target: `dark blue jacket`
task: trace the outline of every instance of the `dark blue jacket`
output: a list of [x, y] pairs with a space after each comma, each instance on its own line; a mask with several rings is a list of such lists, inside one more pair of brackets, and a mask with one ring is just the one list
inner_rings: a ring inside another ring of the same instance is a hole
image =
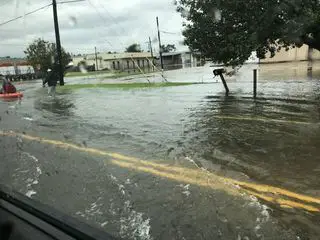
[[48, 86], [56, 86], [58, 81], [59, 81], [59, 73], [58, 69], [59, 65], [55, 64], [54, 64], [50, 72], [48, 72], [44, 79], [43, 84], [44, 86], [47, 82]]

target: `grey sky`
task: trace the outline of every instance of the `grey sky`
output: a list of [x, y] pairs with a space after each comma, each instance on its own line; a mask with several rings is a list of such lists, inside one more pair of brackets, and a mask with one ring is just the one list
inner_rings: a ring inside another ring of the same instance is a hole
[[[95, 45], [99, 51], [123, 51], [126, 47], [132, 43], [139, 43], [146, 51], [148, 36], [155, 40], [157, 35], [155, 18], [159, 15], [160, 29], [174, 34], [161, 33], [161, 40], [163, 44], [174, 43], [180, 51], [187, 48], [181, 45], [183, 38], [181, 33], [182, 27], [182, 20], [178, 13], [175, 12], [175, 7], [172, 0], [87, 0], [83, 2], [60, 4], [58, 6], [61, 41], [64, 48], [68, 51], [74, 53], [93, 53]], [[50, 41], [55, 41], [52, 11], [52, 6], [13, 22], [0, 26], [0, 56], [24, 56], [23, 51], [30, 42], [35, 39], [40, 37]], [[0, 24], [6, 21], [30, 11], [49, 4], [52, 0], [0, 0]], [[154, 41], [152, 47], [158, 51], [158, 42]], [[58, 3], [65, 0], [57, 0]]]

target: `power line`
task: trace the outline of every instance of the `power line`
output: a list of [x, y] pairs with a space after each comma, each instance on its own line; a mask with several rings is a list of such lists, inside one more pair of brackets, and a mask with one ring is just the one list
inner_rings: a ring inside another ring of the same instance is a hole
[[[100, 5], [105, 12], [107, 13], [108, 19], [109, 19], [122, 30], [122, 31], [125, 35], [127, 31], [123, 28], [124, 27], [120, 25], [112, 15], [105, 7], [101, 2]], [[118, 39], [120, 44], [124, 48], [126, 47], [124, 43], [120, 38], [119, 32], [117, 30], [117, 35], [115, 36], [114, 37]], [[105, 23], [108, 22], [102, 17]], [[88, 0], [89, 2], [91, 1], [89, 0]], [[100, 13], [99, 15], [101, 16]]]
[[4, 3], [0, 5], [0, 7], [1, 7], [9, 3], [10, 1], [11, 0], [6, 0], [8, 1], [2, 2]]
[[6, 43], [0, 42], [0, 45], [13, 46], [28, 46], [28, 44], [20, 44], [10, 43]]
[[[106, 20], [104, 18], [94, 5], [92, 4], [90, 0], [87, 0], [91, 7], [93, 7], [98, 14], [99, 16], [104, 22], [106, 25]], [[108, 44], [112, 47], [114, 47], [112, 43], [107, 39], [105, 39]]]
[[115, 21], [115, 19], [110, 13], [104, 6], [101, 2], [100, 5], [106, 12], [110, 17], [115, 24], [120, 28], [122, 28], [120, 29], [124, 32], [122, 33], [126, 33], [126, 30], [122, 27], [124, 26], [122, 26]]
[[161, 31], [160, 32], [162, 33], [175, 35], [179, 35], [182, 33], [175, 32]]
[[70, 0], [68, 1], [57, 2], [57, 4], [71, 3], [76, 2], [83, 2], [87, 0]]
[[24, 17], [30, 15], [46, 8], [52, 5], [52, 3], [51, 3], [49, 4], [48, 4], [42, 7], [36, 9], [23, 15], [17, 17], [4, 22], [0, 23], [0, 26], [2, 26], [14, 21], [15, 21]]

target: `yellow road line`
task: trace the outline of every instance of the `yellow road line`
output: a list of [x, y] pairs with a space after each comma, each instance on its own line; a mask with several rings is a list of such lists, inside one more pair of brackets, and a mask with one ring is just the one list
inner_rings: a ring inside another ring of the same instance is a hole
[[220, 116], [214, 116], [214, 118], [218, 119], [235, 120], [253, 121], [268, 122], [279, 123], [294, 124], [307, 125], [318, 124], [320, 123], [305, 122], [301, 121], [287, 120], [280, 119], [262, 118], [251, 117], [241, 116], [224, 116], [218, 115]]
[[[187, 171], [174, 174], [170, 171], [165, 171], [156, 169], [152, 167], [148, 167], [144, 165], [140, 165], [134, 162], [128, 162], [112, 159], [111, 163], [119, 166], [123, 168], [133, 169], [134, 170], [148, 173], [165, 178], [177, 181], [209, 188], [222, 190], [230, 194], [236, 195], [240, 193], [236, 189], [226, 185], [221, 179], [226, 179], [216, 176], [212, 175], [200, 174], [196, 177], [189, 175]], [[281, 198], [282, 197], [274, 196], [275, 197], [268, 196], [243, 188], [241, 190], [249, 194], [257, 197], [266, 201], [276, 204], [278, 204], [282, 207], [286, 207], [297, 208], [305, 210], [312, 212], [320, 212], [320, 208], [310, 205]]]
[[267, 185], [261, 184], [250, 183], [238, 181], [233, 179], [219, 176], [212, 173], [197, 170], [186, 168], [177, 167], [169, 165], [156, 163], [138, 159], [134, 158], [121, 158], [122, 154], [118, 159], [130, 161], [138, 164], [138, 163], [149, 166], [155, 167], [166, 171], [179, 173], [182, 174], [186, 172], [193, 177], [198, 177], [199, 173], [201, 176], [206, 175], [212, 178], [219, 178], [220, 181], [223, 181], [238, 185], [242, 187], [250, 188], [260, 192], [278, 194], [289, 197], [297, 199], [302, 201], [320, 204], [320, 198], [316, 198], [297, 193], [284, 189]]
[[[320, 198], [317, 198], [297, 193], [284, 189], [267, 185], [263, 185], [254, 183], [243, 182], [229, 178], [219, 176], [212, 173], [206, 172], [198, 169], [194, 169], [179, 167], [142, 160], [134, 157], [125, 156], [121, 154], [117, 153], [108, 152], [92, 148], [83, 147], [73, 144], [55, 140], [46, 139], [44, 138], [11, 132], [6, 132], [0, 131], [0, 135], [4, 136], [19, 137], [26, 140], [39, 142], [52, 145], [64, 149], [71, 149], [103, 156], [108, 156], [112, 158], [111, 163], [112, 163], [121, 167], [129, 168], [174, 180], [211, 188], [224, 190], [232, 194], [236, 194], [237, 192], [234, 188], [228, 187], [226, 183], [240, 186], [242, 190], [248, 193], [266, 201], [279, 204], [282, 206], [286, 206], [304, 209], [309, 211], [320, 212], [319, 208], [301, 203], [276, 197], [267, 196], [260, 193], [280, 195], [287, 197], [296, 199], [300, 201], [316, 204], [320, 204]], [[254, 192], [256, 191], [261, 193]]]
[[273, 203], [278, 204], [283, 208], [298, 208], [306, 210], [312, 212], [320, 212], [320, 208], [313, 206], [289, 200], [267, 196], [248, 190], [243, 190], [249, 194], [257, 197], [268, 202], [272, 202]]
[[[204, 187], [207, 187], [215, 189], [224, 189], [225, 191], [226, 186], [222, 183], [223, 182], [219, 183], [216, 181], [211, 181], [214, 179], [205, 179], [188, 177], [187, 174], [181, 175], [176, 174], [168, 172], [162, 171], [152, 168], [144, 166], [140, 166], [132, 163], [113, 159], [110, 163], [117, 165], [121, 167], [128, 168], [144, 172], [150, 173], [154, 175], [181, 182], [192, 184]], [[235, 188], [232, 192], [231, 188], [227, 191], [230, 193], [238, 194]]]
[[316, 198], [301, 194], [295, 193], [291, 191], [280, 188], [267, 185], [251, 183], [241, 182], [236, 180], [230, 179], [227, 180], [242, 187], [247, 187], [255, 190], [260, 192], [277, 194], [281, 194], [281, 195], [307, 202], [313, 203], [320, 204], [320, 198]]

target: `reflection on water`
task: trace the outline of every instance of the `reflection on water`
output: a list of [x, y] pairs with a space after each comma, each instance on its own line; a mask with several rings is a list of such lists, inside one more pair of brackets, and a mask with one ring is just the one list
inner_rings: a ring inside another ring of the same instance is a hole
[[320, 79], [320, 66], [319, 62], [314, 62], [312, 66], [312, 71], [308, 71], [308, 66], [309, 66], [307, 61], [302, 61], [304, 62], [281, 63], [277, 64], [263, 64], [259, 65], [259, 75], [260, 79], [267, 80], [273, 80], [277, 81], [282, 80], [280, 81], [287, 80], [316, 80]]
[[[320, 160], [320, 151], [316, 148], [320, 145], [319, 134], [319, 115], [313, 111], [318, 107], [314, 102], [304, 101], [297, 105], [297, 101], [283, 100], [281, 105], [279, 100], [264, 100], [254, 101], [242, 98], [228, 97], [209, 98], [205, 107], [195, 109], [191, 116], [195, 121], [190, 127], [191, 137], [189, 138], [192, 144], [187, 145], [191, 154], [206, 160], [228, 166], [246, 174], [256, 179], [261, 179], [273, 184], [282, 185], [296, 189], [302, 186], [311, 191], [316, 190], [320, 183], [311, 172], [316, 168]], [[232, 156], [229, 161], [227, 155]], [[293, 179], [296, 179], [296, 186], [294, 183]], [[303, 158], [303, 168], [301, 162]]]

